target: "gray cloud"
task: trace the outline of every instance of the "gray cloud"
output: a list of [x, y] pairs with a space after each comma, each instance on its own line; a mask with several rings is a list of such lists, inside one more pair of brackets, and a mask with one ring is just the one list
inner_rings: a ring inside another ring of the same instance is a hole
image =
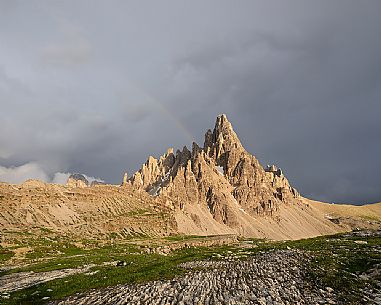
[[16, 167], [11, 167], [7, 168], [7, 167], [0, 166], [0, 181], [5, 181], [11, 183], [19, 183], [20, 181], [24, 181], [31, 178], [45, 181], [49, 180], [47, 175], [41, 167], [37, 164], [32, 162]]
[[43, 62], [47, 64], [58, 65], [77, 65], [85, 63], [90, 59], [91, 55], [91, 47], [88, 41], [81, 36], [75, 29], [64, 29], [64, 41], [56, 43], [52, 42], [42, 48], [41, 53], [41, 58]]
[[381, 150], [379, 116], [381, 109], [381, 26], [379, 15], [381, 5], [379, 1], [241, 1], [173, 1], [155, 2], [106, 1], [66, 1], [60, 4], [42, 0], [32, 3], [22, 1], [4, 1], [0, 3], [0, 40], [5, 42], [0, 50], [0, 165], [7, 174], [23, 166], [33, 164], [36, 174], [43, 172], [46, 180], [58, 179], [56, 173], [82, 172], [118, 184], [125, 170], [132, 172], [151, 154], [157, 156], [165, 151], [168, 146], [180, 147], [194, 139], [202, 144], [204, 131], [212, 127], [217, 113], [227, 113], [243, 143], [263, 164], [275, 162], [282, 167], [291, 181], [304, 195], [327, 201], [359, 203], [381, 201], [381, 190], [379, 180]]

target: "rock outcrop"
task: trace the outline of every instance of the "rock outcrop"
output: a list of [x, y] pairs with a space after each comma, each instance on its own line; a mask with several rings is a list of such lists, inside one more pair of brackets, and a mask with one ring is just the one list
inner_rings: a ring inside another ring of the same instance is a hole
[[77, 173], [70, 175], [67, 181], [67, 186], [70, 187], [81, 187], [81, 188], [90, 186], [89, 185], [89, 182], [85, 177], [84, 175]]
[[[191, 152], [187, 147], [177, 151], [175, 155], [172, 148], [158, 160], [150, 156], [142, 168], [129, 179], [129, 183], [138, 188], [143, 189], [152, 195], [165, 197], [176, 209], [181, 211], [190, 206], [199, 205], [207, 208], [214, 220], [231, 228], [239, 227], [239, 214], [247, 214], [253, 217], [262, 216], [274, 216], [278, 210], [281, 204], [293, 204], [298, 200], [299, 194], [289, 183], [282, 171], [273, 166], [265, 170], [256, 158], [245, 150], [225, 114], [218, 116], [213, 131], [208, 130], [205, 135], [205, 142], [202, 148], [193, 143]], [[193, 221], [197, 223], [199, 216], [195, 213], [192, 217]]]

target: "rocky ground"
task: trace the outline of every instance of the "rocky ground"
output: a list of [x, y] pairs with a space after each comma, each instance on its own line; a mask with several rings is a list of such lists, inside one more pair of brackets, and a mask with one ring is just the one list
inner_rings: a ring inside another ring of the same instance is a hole
[[[56, 248], [68, 253], [53, 256], [49, 255], [24, 261], [24, 265], [3, 265], [0, 269], [0, 303], [6, 305], [31, 304], [35, 305], [92, 304], [264, 304], [338, 304], [347, 305], [370, 304], [381, 304], [381, 231], [354, 231], [354, 232], [295, 241], [284, 241], [280, 242], [250, 239], [234, 239], [231, 244], [225, 244], [225, 239], [217, 238], [175, 236], [165, 240], [137, 241], [133, 245], [128, 243], [95, 246], [91, 249], [83, 250], [67, 246], [63, 241]], [[32, 253], [39, 254], [44, 248]]]
[[60, 278], [86, 271], [89, 270], [86, 268], [81, 268], [77, 269], [73, 269], [55, 270], [53, 271], [36, 273], [32, 272], [24, 272], [7, 275], [0, 277], [0, 293], [6, 295], [7, 293], [26, 288], [59, 278]]
[[[91, 274], [90, 269], [98, 265], [92, 264], [77, 268], [72, 268], [55, 270], [44, 272], [32, 272], [34, 271], [13, 273], [6, 275], [0, 276], [0, 292], [2, 296], [7, 295], [12, 292], [34, 286], [57, 279], [67, 277], [73, 275], [82, 273]], [[117, 262], [111, 262], [109, 263], [104, 263], [101, 265], [117, 265]], [[2, 270], [0, 268], [0, 273]]]
[[139, 285], [120, 285], [104, 289], [94, 290], [84, 294], [76, 295], [52, 304], [60, 305], [67, 304], [275, 304], [333, 304], [340, 303], [333, 288], [327, 287], [320, 289], [307, 279], [307, 272], [304, 267], [307, 257], [304, 252], [296, 250], [278, 250], [259, 254], [253, 257], [242, 260], [205, 261], [189, 262], [181, 265], [190, 271], [187, 274], [168, 281], [155, 281]]

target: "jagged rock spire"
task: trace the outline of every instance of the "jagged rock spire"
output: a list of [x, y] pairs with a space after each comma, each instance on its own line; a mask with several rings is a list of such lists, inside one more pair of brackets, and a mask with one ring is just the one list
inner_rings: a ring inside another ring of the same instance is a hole
[[204, 147], [200, 148], [196, 143], [192, 143], [192, 152], [186, 146], [181, 150], [177, 150], [176, 155], [173, 154], [173, 149], [168, 150], [166, 154], [157, 160], [151, 156], [138, 172], [130, 179], [133, 185], [144, 189], [152, 195], [156, 196], [160, 195], [169, 197], [176, 208], [183, 209], [185, 204], [201, 204], [207, 206], [214, 219], [218, 221], [233, 227], [237, 225], [236, 214], [237, 207], [246, 213], [253, 215], [270, 215], [277, 211], [279, 205], [283, 202], [290, 202], [297, 196], [297, 192], [292, 188], [284, 176], [272, 171], [265, 171], [257, 159], [245, 150], [226, 115], [222, 114], [217, 117], [213, 131], [208, 130], [205, 135]]
[[205, 135], [204, 150], [209, 156], [218, 160], [222, 157], [225, 152], [233, 150], [239, 151], [240, 154], [244, 149], [238, 137], [234, 131], [230, 122], [225, 114], [222, 114], [217, 117], [215, 125], [213, 132], [210, 130], [207, 131]]

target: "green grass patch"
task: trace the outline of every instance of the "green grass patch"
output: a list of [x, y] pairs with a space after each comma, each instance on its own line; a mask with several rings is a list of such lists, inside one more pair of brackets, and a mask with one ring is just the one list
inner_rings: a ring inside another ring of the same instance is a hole
[[133, 216], [131, 217], [137, 216], [141, 216], [147, 214], [149, 215], [153, 212], [146, 209], [135, 209], [137, 210], [133, 210], [127, 213], [128, 216]]
[[[200, 247], [198, 248], [190, 248], [174, 251], [170, 256], [163, 256], [155, 254], [144, 255], [140, 254], [124, 254], [120, 252], [109, 252], [105, 248], [95, 256], [87, 256], [78, 260], [74, 265], [80, 265], [79, 262], [90, 261], [99, 263], [104, 261], [123, 260], [127, 262], [127, 266], [123, 267], [109, 266], [98, 266], [91, 269], [91, 271], [96, 273], [90, 275], [84, 274], [79, 274], [60, 279], [55, 280], [12, 293], [10, 299], [4, 301], [6, 305], [25, 304], [43, 304], [51, 300], [63, 298], [72, 294], [94, 288], [99, 288], [121, 284], [125, 284], [138, 283], [153, 280], [159, 280], [169, 279], [184, 272], [184, 269], [178, 267], [179, 264], [184, 262], [203, 259], [210, 258], [216, 253], [222, 253], [228, 251], [232, 247], [223, 247], [213, 248]], [[60, 267], [67, 268], [73, 265], [73, 260], [63, 261], [56, 261], [31, 267], [31, 270], [40, 272], [57, 269], [57, 263], [60, 262]], [[43, 300], [44, 297], [49, 297], [49, 300]], [[29, 270], [24, 268], [23, 271]]]
[[326, 236], [284, 243], [284, 246], [310, 251], [314, 255], [314, 259], [309, 262], [309, 277], [315, 282], [322, 287], [332, 287], [338, 294], [340, 300], [347, 304], [357, 304], [361, 303], [362, 295], [361, 289], [365, 287], [366, 281], [357, 276], [381, 262], [381, 237], [345, 237], [345, 235], [335, 235], [331, 236]]
[[365, 219], [363, 220], [375, 221], [379, 222], [380, 220], [380, 218], [374, 215], [360, 215], [360, 218]]
[[4, 263], [14, 256], [14, 252], [6, 249], [1, 249], [0, 247], [0, 263]]
[[84, 265], [95, 264], [101, 264], [105, 262], [123, 259], [128, 255], [136, 255], [138, 252], [138, 247], [131, 245], [108, 245], [95, 249], [82, 250], [77, 248], [66, 248], [66, 252], [59, 255], [48, 257], [40, 261], [38, 261], [26, 266], [12, 269], [5, 272], [4, 274], [33, 271], [34, 272], [44, 272], [63, 269], [80, 267]]
[[212, 236], [208, 236], [190, 235], [173, 235], [165, 237], [166, 240], [171, 241], [181, 241], [193, 239], [202, 239], [209, 238]]

